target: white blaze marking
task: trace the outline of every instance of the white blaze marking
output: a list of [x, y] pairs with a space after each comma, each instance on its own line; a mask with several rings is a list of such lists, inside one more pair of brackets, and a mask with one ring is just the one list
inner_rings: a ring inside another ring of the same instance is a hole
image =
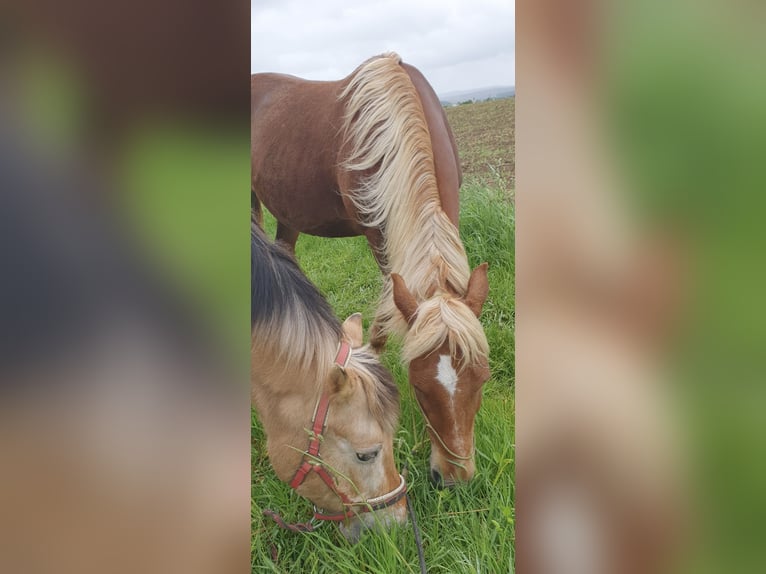
[[454, 396], [458, 380], [458, 376], [452, 365], [450, 355], [441, 355], [437, 367], [437, 379], [446, 390], [447, 390], [451, 397]]

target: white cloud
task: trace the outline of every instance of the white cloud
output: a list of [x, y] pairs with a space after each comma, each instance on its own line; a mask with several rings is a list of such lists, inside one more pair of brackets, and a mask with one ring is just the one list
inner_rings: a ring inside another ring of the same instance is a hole
[[395, 51], [422, 71], [438, 93], [497, 85], [515, 85], [515, 0], [389, 0], [365, 0], [356, 2], [296, 0], [278, 1], [251, 0], [251, 72], [281, 72], [318, 80], [340, 79], [368, 57], [389, 50]]

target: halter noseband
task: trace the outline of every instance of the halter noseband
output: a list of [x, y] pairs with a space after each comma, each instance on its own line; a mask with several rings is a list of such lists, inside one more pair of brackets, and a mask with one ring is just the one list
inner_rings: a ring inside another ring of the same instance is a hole
[[[372, 512], [392, 506], [404, 497], [407, 491], [405, 478], [400, 474], [400, 484], [391, 491], [380, 496], [362, 501], [353, 501], [344, 493], [338, 490], [333, 478], [327, 471], [321, 461], [320, 448], [329, 411], [330, 395], [324, 390], [317, 403], [312, 418], [309, 444], [301, 464], [288, 485], [293, 489], [297, 489], [306, 479], [311, 472], [315, 472], [330, 489], [334, 493], [339, 497], [346, 510], [335, 513], [324, 513], [314, 506], [314, 520], [343, 522], [359, 513]], [[313, 523], [287, 523], [273, 510], [263, 510], [264, 514], [271, 517], [280, 527], [297, 532], [308, 532], [314, 529]], [[345, 372], [351, 355], [351, 346], [342, 339], [333, 364]]]

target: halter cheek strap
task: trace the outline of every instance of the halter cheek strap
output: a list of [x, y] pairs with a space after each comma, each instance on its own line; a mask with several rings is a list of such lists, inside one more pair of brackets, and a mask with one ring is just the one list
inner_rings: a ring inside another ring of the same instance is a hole
[[[314, 519], [324, 521], [342, 521], [352, 517], [358, 513], [371, 512], [391, 506], [403, 498], [406, 493], [406, 481], [400, 474], [400, 483], [394, 490], [381, 496], [363, 501], [355, 502], [337, 488], [335, 481], [321, 462], [320, 448], [329, 411], [330, 395], [324, 391], [318, 401], [313, 414], [309, 445], [302, 462], [289, 483], [291, 488], [296, 489], [303, 483], [311, 472], [315, 472], [330, 489], [334, 493], [339, 497], [346, 510], [336, 513], [325, 513], [314, 507]], [[280, 527], [296, 532], [309, 532], [314, 530], [314, 523], [287, 523], [274, 511], [266, 509], [262, 512], [273, 519]], [[351, 355], [351, 348], [348, 342], [341, 340], [335, 359], [334, 364], [345, 372]]]
[[351, 347], [349, 343], [344, 340], [340, 340], [339, 347], [334, 360], [334, 364], [340, 368], [345, 372], [347, 366], [350, 359], [351, 353]]
[[[303, 483], [311, 471], [317, 472], [325, 483], [346, 503], [345, 494], [337, 492], [333, 480], [321, 464], [315, 462], [319, 457], [319, 452], [329, 410], [330, 396], [325, 390], [319, 398], [312, 417], [312, 427], [310, 433], [310, 440], [306, 455], [301, 465], [296, 472], [289, 484], [291, 488], [296, 489]], [[351, 348], [348, 342], [341, 340], [334, 361], [334, 365], [345, 371], [351, 355]]]

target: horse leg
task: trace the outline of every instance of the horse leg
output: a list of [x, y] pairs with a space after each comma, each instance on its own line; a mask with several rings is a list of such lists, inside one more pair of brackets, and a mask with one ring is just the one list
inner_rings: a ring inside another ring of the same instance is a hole
[[261, 205], [259, 200], [255, 193], [251, 191], [251, 207], [252, 217], [258, 226], [263, 230], [263, 217]]
[[295, 247], [299, 233], [281, 222], [277, 222], [276, 240], [280, 242], [295, 256]]

